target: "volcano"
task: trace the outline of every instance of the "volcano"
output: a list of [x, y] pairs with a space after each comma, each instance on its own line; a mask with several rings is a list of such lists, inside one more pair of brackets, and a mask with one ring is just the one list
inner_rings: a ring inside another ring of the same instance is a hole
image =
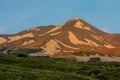
[[44, 54], [48, 55], [49, 56], [67, 56], [65, 57], [71, 56], [75, 56], [81, 52], [90, 52], [90, 54], [96, 54], [96, 53], [100, 55], [118, 56], [120, 56], [120, 34], [113, 34], [105, 32], [102, 31], [98, 29], [84, 20], [79, 18], [73, 18], [64, 23], [59, 25], [41, 26], [33, 28], [28, 29], [23, 31], [16, 34], [12, 34], [8, 35], [9, 34], [3, 35], [1, 33], [0, 38], [0, 47], [9, 50], [25, 49], [42, 49]]

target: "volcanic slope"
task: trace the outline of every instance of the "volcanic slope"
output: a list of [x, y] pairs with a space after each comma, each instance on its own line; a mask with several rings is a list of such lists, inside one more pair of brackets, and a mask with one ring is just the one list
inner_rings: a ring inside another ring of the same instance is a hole
[[51, 56], [75, 56], [74, 52], [85, 51], [89, 51], [94, 53], [98, 53], [101, 55], [105, 55], [120, 56], [120, 34], [112, 34], [104, 32], [100, 30], [99, 30], [92, 25], [90, 24], [86, 21], [82, 19], [78, 18], [74, 18], [62, 24], [56, 26], [52, 25], [48, 26], [41, 26], [34, 28], [32, 28], [28, 29], [16, 34], [6, 35], [0, 35], [0, 47], [3, 47], [7, 49], [12, 50], [21, 48], [40, 49], [42, 48], [44, 52], [44, 54]]

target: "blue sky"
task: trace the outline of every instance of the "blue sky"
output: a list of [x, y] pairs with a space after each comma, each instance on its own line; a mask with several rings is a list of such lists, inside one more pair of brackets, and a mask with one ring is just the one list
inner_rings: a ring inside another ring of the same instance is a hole
[[28, 28], [36, 27], [41, 25], [57, 25], [63, 23], [72, 18], [76, 18], [76, 17], [85, 19], [86, 20], [93, 25], [102, 30], [112, 33], [120, 33], [120, 0], [0, 0], [0, 34], [11, 34], [19, 32]]

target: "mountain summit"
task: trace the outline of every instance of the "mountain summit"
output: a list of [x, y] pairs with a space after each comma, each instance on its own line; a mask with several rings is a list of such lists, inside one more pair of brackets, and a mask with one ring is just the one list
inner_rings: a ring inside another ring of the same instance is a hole
[[16, 34], [10, 35], [0, 35], [0, 47], [2, 47], [9, 50], [22, 49], [30, 48], [31, 49], [43, 49], [44, 54], [51, 56], [73, 56], [77, 55], [74, 53], [82, 51], [87, 51], [93, 53], [97, 53], [100, 55], [101, 55], [120, 56], [120, 34], [113, 34], [107, 33], [97, 29], [86, 21], [82, 19], [76, 18], [74, 18], [62, 24], [54, 26], [40, 26], [35, 28], [31, 28]]

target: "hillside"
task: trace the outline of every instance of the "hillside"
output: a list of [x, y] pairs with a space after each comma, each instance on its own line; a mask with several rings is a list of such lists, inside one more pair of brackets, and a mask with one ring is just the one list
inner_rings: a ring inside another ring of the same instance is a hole
[[101, 62], [97, 63], [85, 62], [79, 63], [72, 59], [53, 58], [45, 57], [16, 57], [16, 55], [0, 55], [0, 80], [119, 80], [120, 72], [120, 64], [118, 63], [99, 63]]
[[90, 24], [86, 21], [82, 19], [76, 18], [74, 18], [62, 24], [58, 25], [44, 26], [40, 26], [35, 28], [31, 28], [23, 31], [19, 33], [10, 35], [0, 35], [0, 47], [10, 50], [21, 49], [21, 48], [24, 49], [28, 48], [33, 49], [43, 49], [44, 54], [48, 55], [49, 56], [57, 56], [61, 57], [63, 56], [70, 57], [74, 57], [77, 55], [73, 54], [75, 52], [86, 51], [86, 50], [93, 53], [94, 54], [104, 55], [115, 56], [120, 56], [120, 34], [113, 34], [107, 33], [97, 29], [97, 28]]

